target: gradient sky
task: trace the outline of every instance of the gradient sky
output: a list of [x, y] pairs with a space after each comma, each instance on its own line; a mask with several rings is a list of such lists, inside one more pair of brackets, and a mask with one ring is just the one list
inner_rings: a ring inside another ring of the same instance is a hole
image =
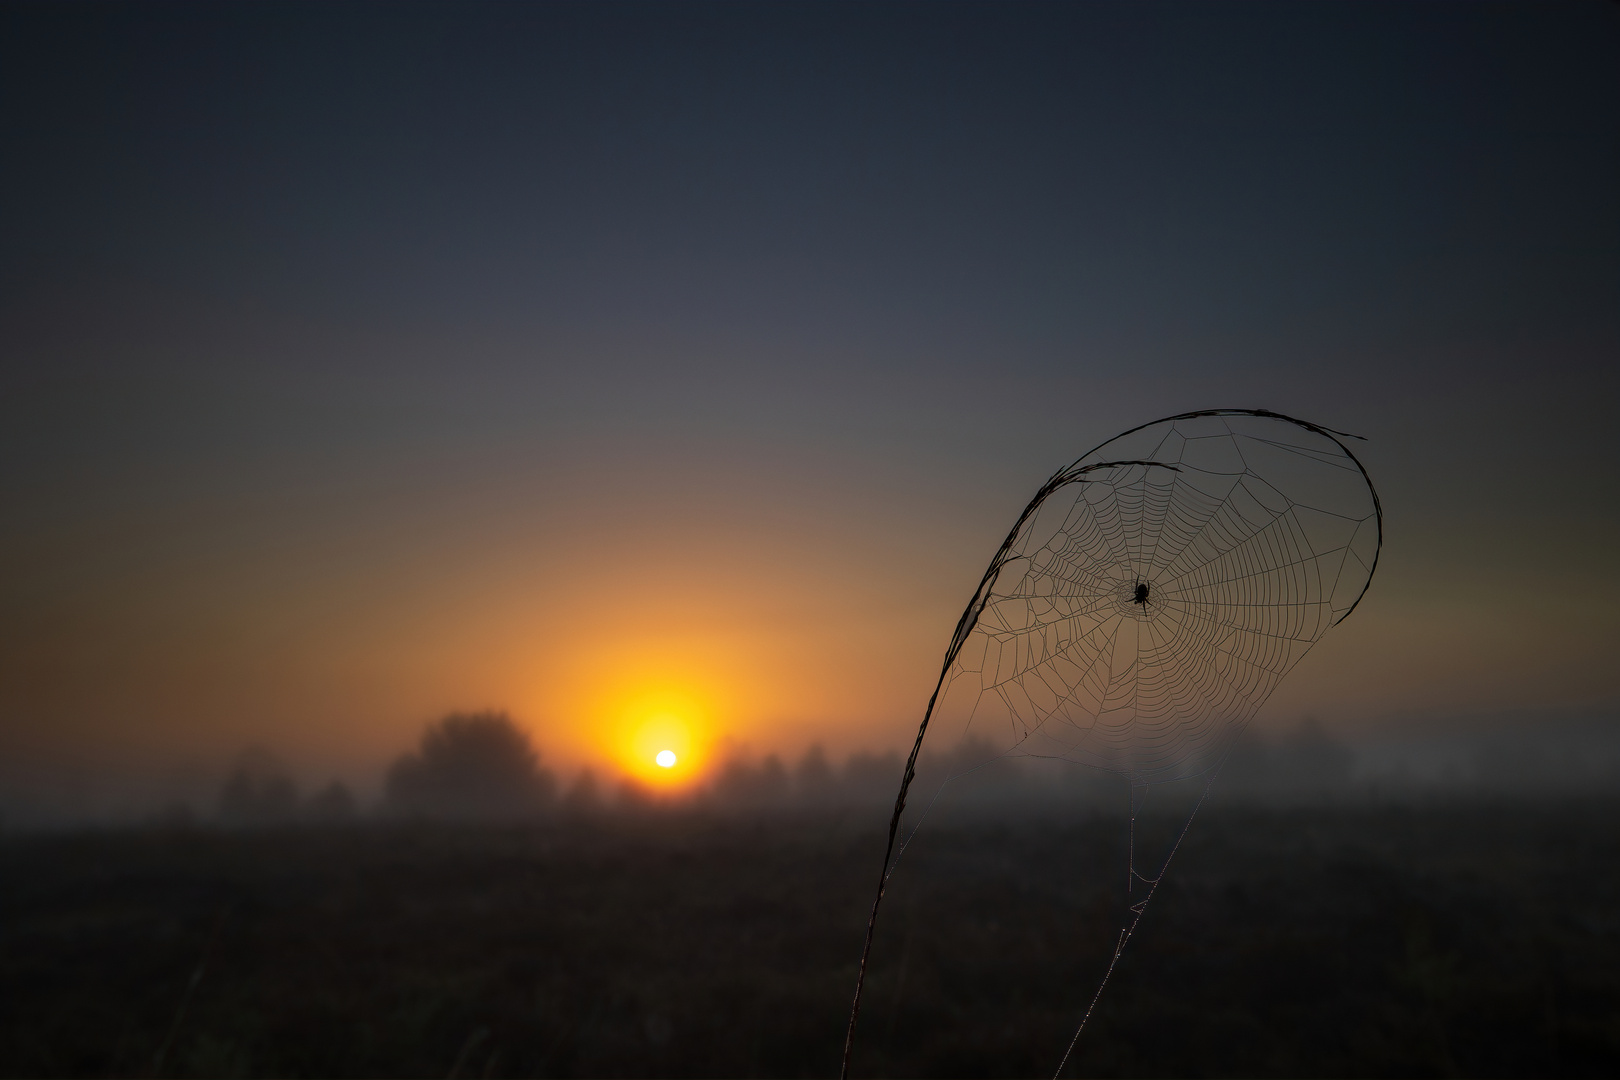
[[1620, 462], [1614, 413], [1620, 391], [1620, 5], [321, 5], [6, 5], [0, 9], [0, 491], [0, 784], [25, 785], [70, 769], [160, 769], [224, 759], [257, 742], [311, 768], [374, 769], [450, 708], [507, 707], [560, 764], [621, 761], [635, 725], [662, 712], [692, 724], [694, 758], [720, 738], [768, 751], [899, 747], [915, 724], [955, 617], [1011, 520], [1050, 471], [1121, 429], [1188, 408], [1267, 407], [1354, 432], [1387, 511], [1384, 558], [1368, 599], [1284, 683], [1261, 722], [1382, 723], [1399, 716], [1620, 702]]

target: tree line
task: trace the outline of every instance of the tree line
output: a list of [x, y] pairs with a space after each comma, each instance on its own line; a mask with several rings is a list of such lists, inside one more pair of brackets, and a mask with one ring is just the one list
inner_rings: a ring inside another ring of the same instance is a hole
[[[653, 797], [630, 781], [604, 785], [590, 769], [581, 770], [565, 788], [528, 735], [504, 711], [454, 712], [427, 726], [415, 748], [398, 757], [387, 771], [379, 813], [385, 817], [451, 820], [495, 820], [646, 805]], [[881, 800], [891, 796], [901, 768], [898, 754], [854, 753], [836, 767], [820, 746], [813, 746], [791, 767], [774, 753], [758, 760], [736, 755], [723, 763], [708, 782], [690, 796], [696, 801], [731, 807]], [[270, 755], [257, 750], [246, 755], [224, 784], [219, 797], [218, 820], [231, 826], [261, 826], [298, 822], [333, 824], [356, 820], [362, 814], [357, 800], [345, 785], [336, 781], [305, 799], [295, 783]]]

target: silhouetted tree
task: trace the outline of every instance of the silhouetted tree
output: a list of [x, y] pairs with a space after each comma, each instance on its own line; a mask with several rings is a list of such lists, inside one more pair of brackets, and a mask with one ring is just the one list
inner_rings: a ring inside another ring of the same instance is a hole
[[386, 792], [389, 806], [409, 814], [462, 818], [491, 818], [527, 815], [549, 807], [555, 795], [555, 778], [539, 766], [539, 756], [528, 737], [502, 712], [449, 715], [426, 729], [418, 750], [400, 757], [388, 774]]
[[563, 801], [565, 808], [571, 813], [588, 813], [599, 809], [602, 798], [599, 784], [593, 770], [586, 767], [579, 773]]
[[860, 801], [872, 800], [883, 801], [892, 801], [892, 797], [886, 793], [902, 774], [902, 763], [897, 753], [890, 751], [883, 754], [864, 752], [851, 753], [843, 769], [842, 785], [844, 798]]
[[307, 816], [313, 821], [323, 824], [343, 824], [353, 821], [357, 814], [356, 803], [347, 786], [338, 781], [334, 781], [309, 799], [306, 809]]
[[260, 826], [281, 823], [292, 819], [298, 807], [297, 787], [277, 760], [265, 750], [253, 749], [244, 754], [222, 789], [219, 800], [219, 816], [224, 823], [235, 826]]
[[734, 758], [723, 766], [713, 785], [715, 794], [721, 801], [748, 805], [780, 801], [788, 795], [788, 775], [779, 758], [773, 754], [768, 756], [757, 766], [742, 758]]
[[825, 799], [834, 782], [834, 773], [821, 744], [815, 744], [810, 747], [796, 766], [794, 772], [795, 785], [798, 796], [803, 799]]

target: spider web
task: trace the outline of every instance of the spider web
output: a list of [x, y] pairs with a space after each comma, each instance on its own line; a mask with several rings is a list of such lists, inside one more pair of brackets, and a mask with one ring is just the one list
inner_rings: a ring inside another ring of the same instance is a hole
[[1104, 444], [1066, 470], [1015, 531], [945, 678], [949, 702], [969, 699], [967, 728], [1019, 755], [1060, 758], [1117, 772], [1137, 782], [1156, 783], [1207, 773], [1287, 673], [1323, 635], [1353, 609], [1370, 581], [1379, 548], [1379, 510], [1360, 463], [1330, 433], [1267, 414], [1192, 415], [1150, 425]]
[[[1263, 410], [1213, 410], [1157, 420], [1111, 439], [1052, 476], [1027, 506], [995, 556], [955, 630], [902, 780], [858, 979], [843, 1062], [846, 1075], [879, 906], [906, 844], [895, 847], [930, 720], [985, 744], [984, 762], [1025, 756], [1073, 763], [1121, 775], [1130, 782], [1132, 835], [1130, 881], [1145, 883], [1076, 1036], [1076, 1040], [1203, 799], [1199, 797], [1153, 877], [1136, 871], [1134, 828], [1140, 795], [1157, 785], [1204, 777], [1204, 794], [1234, 741], [1284, 676], [1329, 629], [1351, 614], [1369, 586], [1382, 544], [1381, 508], [1366, 472], [1335, 431]], [[936, 781], [930, 806], [962, 771]]]

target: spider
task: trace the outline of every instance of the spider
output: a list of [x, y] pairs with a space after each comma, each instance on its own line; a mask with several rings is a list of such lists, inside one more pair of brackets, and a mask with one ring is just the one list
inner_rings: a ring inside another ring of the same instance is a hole
[[1150, 583], [1143, 581], [1138, 574], [1135, 579], [1132, 603], [1147, 607], [1150, 603]]

